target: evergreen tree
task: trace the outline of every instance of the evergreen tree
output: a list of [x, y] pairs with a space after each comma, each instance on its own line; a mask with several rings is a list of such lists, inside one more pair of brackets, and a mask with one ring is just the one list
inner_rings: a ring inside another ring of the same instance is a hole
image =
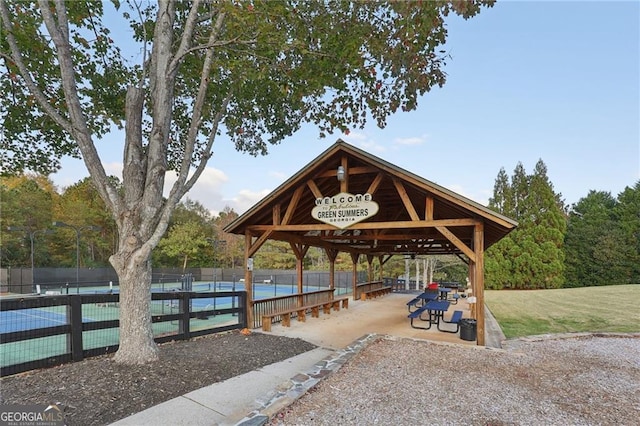
[[573, 206], [571, 213], [565, 240], [566, 268], [567, 286], [609, 285], [633, 283], [640, 283], [640, 181], [633, 187], [628, 187], [615, 199], [609, 192], [599, 191], [592, 191]]
[[588, 195], [577, 202], [571, 210], [565, 242], [566, 268], [566, 277], [568, 285], [572, 287], [613, 284], [611, 271], [615, 263], [610, 261], [616, 256], [604, 252], [605, 246], [607, 250], [613, 249], [611, 241], [614, 235], [616, 226], [613, 220], [613, 212], [616, 202], [609, 192], [599, 191], [590, 191]]
[[511, 196], [510, 200], [511, 210], [504, 213], [507, 214], [519, 221], [522, 221], [526, 219], [525, 210], [525, 201], [529, 195], [529, 178], [523, 165], [520, 161], [514, 170], [511, 180], [511, 188], [509, 192]]
[[[544, 288], [560, 288], [564, 282], [564, 254], [563, 245], [566, 228], [566, 216], [564, 212], [564, 203], [559, 195], [554, 192], [552, 184], [547, 175], [547, 168], [543, 161], [539, 160], [530, 179], [530, 194], [527, 198], [527, 210], [531, 216], [530, 233], [536, 246], [536, 259], [533, 266], [536, 273], [533, 280], [541, 279], [545, 282], [539, 284]], [[539, 288], [532, 284], [532, 288]]]
[[509, 178], [504, 168], [501, 168], [495, 181], [493, 195], [489, 200], [489, 206], [494, 210], [504, 215], [509, 216], [513, 215], [514, 208], [512, 204], [513, 198], [511, 191], [511, 186], [509, 182]]
[[519, 222], [518, 228], [487, 250], [485, 261], [485, 284], [487, 288], [497, 289], [508, 288], [518, 289], [557, 288], [562, 286], [564, 279], [564, 263], [563, 244], [566, 225], [563, 202], [560, 194], [556, 194], [547, 175], [547, 168], [543, 161], [539, 159], [532, 175], [527, 175], [522, 163], [518, 163], [509, 184], [506, 173], [501, 168], [494, 186], [494, 195], [490, 200], [489, 207], [502, 214], [513, 218]]
[[640, 284], [640, 180], [632, 187], [626, 187], [624, 191], [618, 195], [618, 204], [614, 211], [614, 217], [619, 221], [623, 240], [622, 244], [628, 251], [623, 262], [627, 271], [626, 276], [622, 279], [627, 283]]

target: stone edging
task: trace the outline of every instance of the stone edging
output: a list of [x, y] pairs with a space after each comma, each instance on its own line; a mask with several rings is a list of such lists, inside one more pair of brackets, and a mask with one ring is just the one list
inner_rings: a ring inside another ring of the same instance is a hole
[[250, 413], [236, 424], [236, 426], [261, 426], [266, 424], [279, 412], [294, 402], [325, 378], [337, 371], [352, 358], [373, 342], [383, 337], [376, 334], [367, 334], [356, 340], [346, 347], [334, 352], [316, 364], [305, 373], [300, 373], [283, 383], [267, 395], [265, 401], [256, 401], [261, 406]]

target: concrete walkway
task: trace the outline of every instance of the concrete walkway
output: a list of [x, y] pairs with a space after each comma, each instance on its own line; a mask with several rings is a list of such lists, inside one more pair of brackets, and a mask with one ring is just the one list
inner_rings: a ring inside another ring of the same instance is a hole
[[318, 348], [281, 362], [275, 363], [242, 375], [197, 390], [165, 402], [116, 422], [113, 426], [142, 426], [231, 425], [237, 424], [252, 411], [263, 408], [265, 398], [269, 399], [269, 394], [280, 385], [313, 366], [334, 352], [328, 349]]
[[[338, 369], [353, 356], [382, 334], [403, 338], [431, 340], [464, 345], [475, 345], [475, 342], [461, 340], [459, 334], [439, 332], [434, 326], [431, 330], [420, 330], [411, 328], [408, 321], [406, 302], [412, 298], [412, 294], [394, 293], [369, 301], [350, 301], [349, 309], [329, 314], [321, 314], [320, 318], [310, 318], [304, 323], [293, 320], [290, 327], [274, 325], [271, 334], [300, 338], [315, 344], [318, 348], [291, 358], [198, 390], [168, 401], [116, 422], [114, 426], [153, 426], [262, 425], [273, 415], [290, 404], [325, 377]], [[500, 348], [504, 335], [489, 310], [485, 308], [485, 342], [488, 347]], [[465, 301], [450, 306], [450, 312], [461, 309], [467, 318], [470, 313]]]

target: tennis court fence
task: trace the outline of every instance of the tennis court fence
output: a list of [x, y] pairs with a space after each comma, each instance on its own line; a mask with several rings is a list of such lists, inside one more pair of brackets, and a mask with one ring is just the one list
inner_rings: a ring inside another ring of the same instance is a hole
[[[35, 296], [4, 298], [0, 304], [0, 377], [70, 362], [77, 362], [89, 357], [115, 352], [119, 344], [119, 294], [83, 294]], [[247, 295], [245, 291], [199, 292], [176, 291], [163, 293], [152, 293], [151, 311], [154, 340], [158, 343], [180, 340], [247, 327], [246, 315]]]

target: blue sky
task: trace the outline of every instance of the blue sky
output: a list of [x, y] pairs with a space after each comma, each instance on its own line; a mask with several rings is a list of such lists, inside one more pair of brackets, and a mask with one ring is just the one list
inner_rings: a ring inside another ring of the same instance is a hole
[[[241, 214], [311, 161], [339, 138], [396, 165], [485, 205], [492, 194], [495, 179], [502, 166], [510, 176], [519, 161], [529, 173], [540, 158], [546, 163], [551, 182], [568, 204], [575, 203], [591, 190], [610, 191], [614, 196], [640, 179], [640, 2], [546, 2], [498, 1], [494, 7], [467, 21], [451, 15], [447, 20], [449, 34], [446, 49], [452, 57], [447, 63], [448, 81], [442, 89], [436, 89], [422, 97], [417, 111], [397, 114], [389, 118], [387, 127], [381, 130], [373, 123], [348, 135], [334, 134], [320, 140], [317, 129], [310, 125], [271, 149], [267, 157], [254, 157], [236, 152], [227, 138], [218, 138], [207, 170], [187, 197], [198, 201], [216, 214], [228, 205]], [[122, 135], [115, 134], [98, 145], [108, 172], [120, 176]], [[70, 159], [63, 162], [63, 169], [52, 177], [59, 187], [69, 186], [87, 175], [82, 162]]]

